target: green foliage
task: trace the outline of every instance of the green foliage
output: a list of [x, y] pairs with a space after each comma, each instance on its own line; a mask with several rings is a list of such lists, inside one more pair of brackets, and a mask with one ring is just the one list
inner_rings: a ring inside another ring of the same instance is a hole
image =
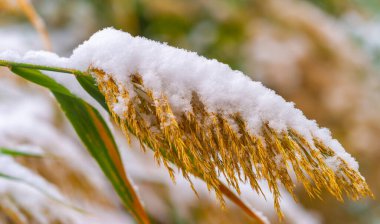
[[80, 75], [81, 76], [76, 76], [76, 78], [77, 80], [84, 89], [85, 90], [108, 112], [109, 112], [107, 105], [105, 101], [105, 98], [100, 92], [96, 85], [96, 81], [90, 76]]
[[[93, 107], [81, 99], [74, 95], [67, 89], [51, 78], [45, 75], [38, 70], [26, 68], [12, 67], [12, 72], [32, 82], [50, 89], [60, 105], [65, 114], [73, 126], [76, 132], [88, 150], [98, 163], [101, 168], [112, 184], [126, 208], [131, 212], [139, 223], [149, 223], [147, 216], [141, 205], [133, 188], [127, 177], [114, 139], [108, 127], [99, 112]], [[90, 81], [84, 77], [81, 82], [86, 86]], [[91, 90], [88, 85], [86, 90]]]
[[0, 154], [10, 156], [17, 157], [21, 156], [24, 157], [28, 157], [41, 158], [44, 156], [41, 154], [37, 153], [25, 152], [17, 150], [4, 147], [0, 147]]

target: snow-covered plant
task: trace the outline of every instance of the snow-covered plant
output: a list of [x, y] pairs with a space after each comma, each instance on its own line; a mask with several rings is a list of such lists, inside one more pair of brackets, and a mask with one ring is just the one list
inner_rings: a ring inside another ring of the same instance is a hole
[[[253, 191], [262, 192], [258, 180], [265, 179], [274, 198], [275, 208], [281, 218], [282, 214], [279, 205], [281, 184], [294, 197], [295, 182], [301, 182], [311, 197], [321, 197], [321, 192], [325, 189], [339, 200], [343, 200], [344, 195], [356, 200], [364, 196], [372, 196], [370, 189], [358, 170], [358, 164], [331, 135], [327, 128], [319, 128], [315, 121], [308, 120], [300, 110], [294, 108], [294, 104], [288, 102], [258, 82], [253, 81], [239, 71], [233, 71], [227, 65], [201, 57], [194, 53], [172, 47], [112, 29], [106, 29], [97, 33], [74, 51], [70, 58], [61, 58], [54, 54], [45, 52], [30, 52], [23, 56], [10, 51], [0, 54], [0, 65], [9, 67], [15, 73], [27, 79], [50, 89], [58, 101], [80, 137], [112, 183], [123, 202], [140, 224], [150, 222], [122, 166], [117, 147], [110, 131], [91, 99], [73, 94], [80, 92], [72, 86], [64, 86], [65, 82], [62, 73], [73, 73], [81, 85], [112, 116], [113, 120], [129, 139], [131, 134], [139, 140], [143, 149], [149, 148], [154, 151], [157, 162], [165, 165], [175, 182], [173, 165], [177, 167], [192, 186], [190, 177], [194, 176], [203, 180], [210, 190], [214, 190], [223, 205], [223, 195], [232, 200], [251, 216], [262, 222], [258, 214], [248, 207], [230, 188], [240, 194], [240, 183], [249, 183]], [[38, 70], [53, 71], [44, 74]]]

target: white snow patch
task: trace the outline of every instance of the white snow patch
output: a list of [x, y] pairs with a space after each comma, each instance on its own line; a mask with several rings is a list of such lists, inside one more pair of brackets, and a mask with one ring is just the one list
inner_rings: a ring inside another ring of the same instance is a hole
[[[141, 37], [134, 37], [127, 33], [111, 28], [107, 28], [96, 33], [75, 50], [70, 58], [61, 58], [54, 54], [43, 52], [29, 52], [23, 56], [8, 52], [0, 53], [0, 59], [79, 69], [85, 71], [91, 66], [102, 69], [111, 76], [120, 84], [130, 90], [130, 75], [138, 73], [142, 76], [145, 86], [153, 90], [154, 95], [163, 93], [167, 96], [175, 114], [190, 110], [191, 92], [196, 92], [209, 111], [227, 114], [239, 113], [247, 122], [247, 126], [253, 134], [259, 133], [263, 122], [268, 122], [269, 126], [280, 132], [292, 128], [301, 134], [313, 145], [312, 136], [318, 137], [326, 145], [330, 147], [354, 169], [358, 169], [358, 164], [331, 135], [327, 129], [320, 129], [314, 120], [308, 120], [301, 111], [295, 108], [293, 103], [287, 102], [273, 91], [265, 87], [259, 82], [253, 81], [241, 72], [232, 70], [228, 65], [202, 57], [193, 52], [179, 49]], [[119, 107], [115, 105], [116, 112], [121, 112]]]

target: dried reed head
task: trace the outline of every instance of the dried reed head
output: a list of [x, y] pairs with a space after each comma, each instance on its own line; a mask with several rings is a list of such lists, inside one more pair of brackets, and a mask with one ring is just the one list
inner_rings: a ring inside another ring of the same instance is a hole
[[[239, 182], [249, 182], [252, 188], [259, 193], [262, 192], [257, 180], [265, 178], [274, 197], [274, 203], [278, 216], [283, 217], [279, 206], [280, 194], [278, 183], [281, 183], [294, 198], [295, 181], [291, 177], [291, 171], [295, 174], [297, 180], [302, 183], [310, 196], [319, 198], [323, 189], [327, 190], [339, 200], [343, 200], [343, 191], [352, 199], [358, 199], [363, 196], [372, 196], [370, 189], [359, 172], [352, 168], [342, 158], [336, 157], [336, 153], [315, 136], [311, 143], [299, 133], [291, 128], [280, 133], [272, 128], [264, 120], [259, 134], [253, 134], [248, 130], [245, 120], [238, 114], [231, 114], [213, 113], [208, 111], [196, 92], [193, 92], [191, 102], [192, 110], [181, 114], [174, 114], [165, 94], [155, 97], [152, 91], [144, 86], [143, 78], [138, 74], [130, 75], [130, 82], [133, 87], [133, 93], [102, 70], [96, 68], [91, 70], [97, 80], [99, 89], [105, 97], [113, 118], [128, 138], [130, 132], [138, 138], [143, 149], [146, 145], [154, 150], [156, 161], [165, 164], [174, 182], [174, 174], [169, 162], [175, 163], [182, 172], [184, 177], [190, 181], [190, 173], [205, 180], [209, 189], [214, 189], [219, 199], [223, 202], [222, 193], [218, 189], [219, 176], [223, 175], [230, 186], [240, 193]], [[336, 159], [337, 168], [333, 169], [325, 161], [334, 158]], [[122, 108], [122, 114], [114, 112], [115, 105]]]

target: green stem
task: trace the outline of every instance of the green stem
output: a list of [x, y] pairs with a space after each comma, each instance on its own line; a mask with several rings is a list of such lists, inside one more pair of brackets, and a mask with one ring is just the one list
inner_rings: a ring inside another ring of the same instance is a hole
[[66, 73], [82, 76], [84, 75], [88, 75], [88, 73], [87, 72], [83, 72], [79, 70], [67, 68], [55, 67], [39, 65], [24, 63], [12, 62], [10, 61], [0, 60], [0, 66], [4, 66], [9, 68], [16, 67], [27, 68], [41, 70], [57, 72]]

